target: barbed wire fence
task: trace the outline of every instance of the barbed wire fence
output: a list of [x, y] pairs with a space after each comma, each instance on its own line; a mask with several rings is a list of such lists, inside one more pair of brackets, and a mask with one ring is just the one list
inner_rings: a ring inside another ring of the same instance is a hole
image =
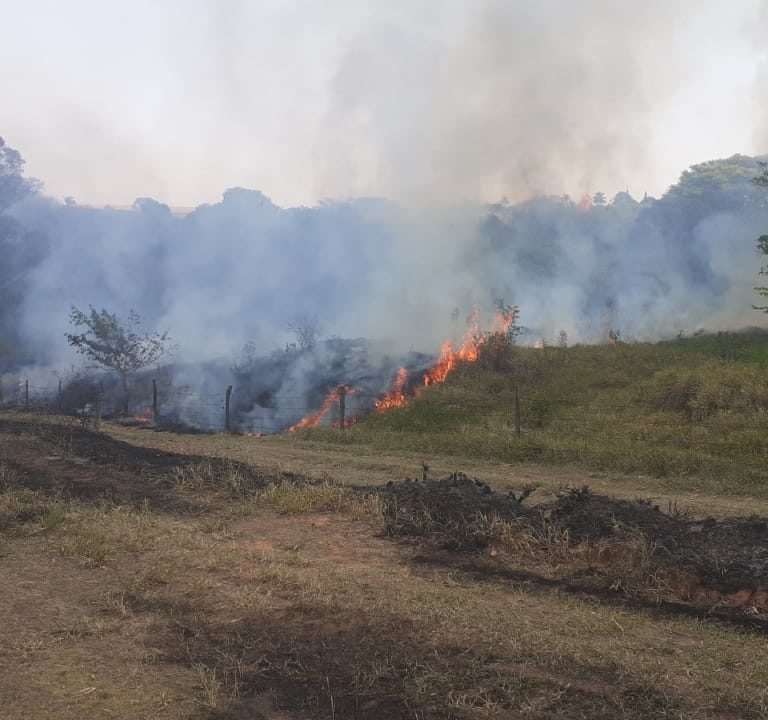
[[[616, 453], [636, 452], [648, 454], [660, 447], [683, 458], [688, 452], [692, 465], [697, 456], [706, 456], [726, 463], [730, 461], [745, 465], [745, 459], [758, 470], [768, 468], [768, 445], [765, 422], [750, 426], [747, 421], [733, 422], [731, 426], [711, 417], [680, 414], [678, 418], [657, 416], [640, 423], [631, 404], [586, 402], [563, 397], [546, 410], [546, 421], [535, 410], [521, 402], [521, 389], [516, 387], [500, 422], [498, 409], [488, 413], [496, 423], [487, 425], [489, 434], [506, 434], [511, 455], [517, 458], [567, 460], [605, 456], [613, 446]], [[330, 392], [322, 403], [310, 403], [306, 396], [271, 396], [265, 406], [239, 396], [237, 390], [231, 385], [219, 392], [200, 392], [188, 387], [159, 386], [155, 380], [150, 386], [143, 388], [131, 418], [116, 418], [121, 422], [160, 429], [266, 435], [310, 427], [336, 428], [341, 434], [377, 411], [376, 404], [380, 397], [341, 385]], [[44, 386], [21, 380], [0, 396], [0, 402], [5, 409], [31, 413], [76, 415], [86, 425], [100, 429], [101, 414], [115, 415], [115, 404], [108, 406], [103, 401], [103, 392], [80, 408], [63, 408], [63, 386]], [[385, 432], [417, 432], [438, 426], [448, 431], [461, 425], [470, 413], [476, 420], [483, 409], [459, 406], [446, 408], [432, 407], [414, 423], [389, 423]]]

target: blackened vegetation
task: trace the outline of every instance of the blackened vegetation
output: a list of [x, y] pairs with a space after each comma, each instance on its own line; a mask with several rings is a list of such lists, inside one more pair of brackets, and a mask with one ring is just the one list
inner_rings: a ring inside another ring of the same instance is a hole
[[[277, 481], [295, 481], [293, 474], [269, 475], [247, 464], [229, 459], [181, 454], [133, 445], [73, 424], [69, 426], [44, 423], [32, 425], [26, 422], [3, 419], [0, 423], [0, 430], [3, 434], [20, 438], [14, 454], [24, 458], [16, 473], [27, 489], [84, 500], [103, 500], [138, 507], [144, 504], [160, 510], [184, 514], [196, 514], [215, 510], [217, 506], [190, 493], [179, 493], [178, 488], [185, 486], [190, 489], [224, 490], [227, 495], [250, 495]], [[47, 448], [48, 456], [41, 456], [36, 447], [27, 447], [31, 435]], [[233, 478], [236, 483], [226, 481]]]
[[167, 662], [189, 667], [220, 668], [221, 683], [237, 688], [237, 697], [214, 709], [201, 709], [195, 720], [256, 720], [279, 716], [260, 712], [264, 696], [271, 696], [280, 710], [295, 713], [297, 718], [353, 718], [357, 720], [396, 720], [419, 717], [428, 720], [466, 720], [486, 708], [493, 718], [500, 713], [518, 713], [525, 698], [537, 697], [540, 713], [531, 717], [589, 717], [599, 720], [644, 717], [664, 717], [680, 704], [647, 682], [632, 680], [608, 664], [591, 664], [575, 656], [566, 658], [570, 680], [566, 683], [558, 672], [530, 666], [531, 659], [523, 656], [510, 664], [508, 652], [496, 640], [484, 639], [481, 648], [434, 636], [434, 628], [383, 609], [372, 615], [348, 612], [341, 618], [336, 610], [319, 604], [281, 613], [256, 611], [227, 624], [219, 624], [202, 614], [167, 607], [169, 625], [152, 637]]
[[[506, 562], [517, 562], [521, 553], [586, 561], [586, 569], [613, 578], [616, 564], [635, 563], [644, 566], [643, 574], [653, 579], [654, 593], [710, 607], [717, 606], [745, 609], [756, 616], [768, 617], [768, 520], [759, 517], [697, 520], [671, 506], [666, 513], [647, 499], [629, 501], [593, 494], [588, 487], [570, 488], [553, 501], [527, 508], [522, 503], [535, 489], [528, 485], [521, 494], [495, 492], [485, 483], [458, 472], [444, 479], [422, 481], [408, 480], [381, 488], [389, 535], [423, 537], [445, 549], [463, 551], [491, 550], [491, 555], [507, 555]], [[613, 583], [616, 590], [642, 590], [642, 577], [633, 577], [631, 584], [626, 578]]]

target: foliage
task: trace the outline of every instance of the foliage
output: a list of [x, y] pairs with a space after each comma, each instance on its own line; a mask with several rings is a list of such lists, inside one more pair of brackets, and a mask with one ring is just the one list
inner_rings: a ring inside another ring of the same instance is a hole
[[698, 198], [716, 193], [722, 193], [732, 189], [747, 187], [754, 171], [754, 158], [737, 154], [727, 159], [713, 160], [697, 164], [682, 173], [677, 184], [670, 188], [669, 196], [684, 198]]
[[303, 315], [288, 324], [288, 328], [295, 336], [297, 342], [289, 344], [286, 350], [291, 350], [301, 352], [310, 351], [316, 347], [319, 338], [320, 332], [319, 322], [315, 316]]
[[141, 332], [141, 317], [131, 309], [127, 319], [122, 321], [115, 315], [104, 309], [97, 311], [93, 306], [89, 306], [89, 312], [85, 313], [72, 305], [70, 319], [70, 323], [76, 328], [85, 328], [85, 332], [65, 334], [69, 344], [99, 367], [113, 371], [120, 377], [123, 388], [123, 410], [127, 415], [129, 399], [129, 380], [138, 371], [153, 364], [171, 350], [167, 332], [159, 333]]
[[[760, 175], [752, 179], [753, 184], [759, 186], [768, 188], [768, 162], [759, 162], [762, 171]], [[763, 235], [757, 239], [758, 248], [763, 255], [768, 256], [768, 235]], [[763, 297], [768, 298], [768, 287], [764, 286], [759, 286], [754, 289]], [[760, 275], [768, 275], [768, 263], [759, 270]], [[768, 312], [768, 305], [764, 306], [755, 306], [756, 309]]]
[[38, 189], [40, 185], [36, 181], [25, 179], [23, 175], [24, 160], [18, 151], [6, 145], [5, 141], [0, 136], [0, 213], [27, 194]]
[[[766, 495], [768, 456], [764, 439], [768, 428], [768, 383], [764, 375], [768, 356], [768, 331], [756, 329], [743, 333], [698, 336], [655, 344], [625, 342], [615, 345], [529, 348], [514, 346], [511, 366], [497, 369], [489, 362], [461, 363], [445, 382], [426, 389], [404, 407], [387, 413], [374, 413], [344, 433], [344, 444], [361, 444], [384, 452], [409, 450], [428, 457], [441, 453], [504, 462], [529, 462], [549, 464], [576, 464], [596, 470], [642, 474], [662, 478], [671, 489], [711, 488], [736, 493]], [[314, 428], [304, 436], [315, 441], [339, 442], [338, 433]], [[514, 437], [515, 389], [519, 390], [523, 437]]]
[[518, 306], [505, 303], [502, 297], [495, 300], [495, 307], [497, 316], [505, 329], [502, 334], [507, 340], [510, 345], [514, 345], [518, 337], [522, 332], [522, 328], [518, 323], [520, 315]]
[[[768, 235], [762, 235], [757, 242], [759, 250], [765, 255], [768, 256]], [[768, 298], [768, 287], [764, 286], [758, 286], [754, 289], [762, 296]], [[759, 274], [764, 275], [768, 275], [768, 263], [760, 269]], [[755, 306], [755, 309], [763, 310], [764, 312], [768, 312], [768, 305], [764, 306]]]
[[518, 323], [520, 313], [518, 307], [507, 303], [501, 297], [495, 301], [496, 317], [495, 328], [489, 332], [481, 333], [477, 340], [480, 363], [498, 371], [511, 369], [514, 357], [513, 352], [518, 337], [523, 329]]
[[233, 364], [232, 371], [234, 375], [242, 375], [247, 376], [252, 372], [257, 365], [260, 357], [259, 347], [255, 341], [249, 341], [244, 344], [239, 357]]

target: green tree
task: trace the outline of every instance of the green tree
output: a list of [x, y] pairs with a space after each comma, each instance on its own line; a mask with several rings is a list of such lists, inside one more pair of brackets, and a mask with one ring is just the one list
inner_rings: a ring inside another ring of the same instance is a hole
[[0, 212], [4, 211], [15, 202], [31, 192], [38, 190], [40, 186], [39, 182], [25, 178], [23, 174], [24, 161], [20, 153], [6, 144], [2, 137], [0, 137]]
[[90, 305], [88, 314], [72, 305], [69, 323], [75, 328], [84, 328], [83, 332], [66, 334], [69, 344], [99, 367], [115, 372], [120, 378], [123, 394], [123, 411], [127, 416], [130, 397], [130, 383], [133, 376], [140, 370], [153, 364], [172, 350], [167, 332], [159, 333], [142, 332], [140, 316], [132, 310], [125, 321], [104, 309], [98, 311]]
[[[751, 180], [754, 184], [763, 187], [768, 188], [768, 162], [759, 162], [761, 169], [761, 174]], [[758, 248], [764, 256], [768, 257], [768, 234], [764, 234], [757, 239], [757, 244]], [[754, 289], [763, 297], [768, 298], [768, 287], [764, 286], [759, 286]], [[764, 276], [768, 276], [768, 264], [761, 266], [759, 274]], [[753, 306], [757, 309], [768, 313], [768, 305], [763, 306]]]

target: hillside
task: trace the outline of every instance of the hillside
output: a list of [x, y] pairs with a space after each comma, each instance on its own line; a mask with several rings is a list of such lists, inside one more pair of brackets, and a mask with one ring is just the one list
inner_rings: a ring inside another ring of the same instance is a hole
[[[768, 331], [757, 329], [738, 333], [718, 333], [658, 343], [624, 343], [570, 347], [516, 348], [500, 357], [481, 357], [477, 363], [461, 363], [445, 382], [422, 390], [406, 407], [373, 414], [341, 435], [333, 429], [302, 430], [303, 439], [331, 443], [360, 444], [377, 451], [400, 450], [417, 451], [426, 455], [456, 455], [508, 462], [575, 463], [586, 468], [653, 475], [676, 487], [711, 487], [738, 493], [768, 493], [765, 481], [768, 470]], [[520, 438], [515, 429], [515, 392], [520, 401]]]

